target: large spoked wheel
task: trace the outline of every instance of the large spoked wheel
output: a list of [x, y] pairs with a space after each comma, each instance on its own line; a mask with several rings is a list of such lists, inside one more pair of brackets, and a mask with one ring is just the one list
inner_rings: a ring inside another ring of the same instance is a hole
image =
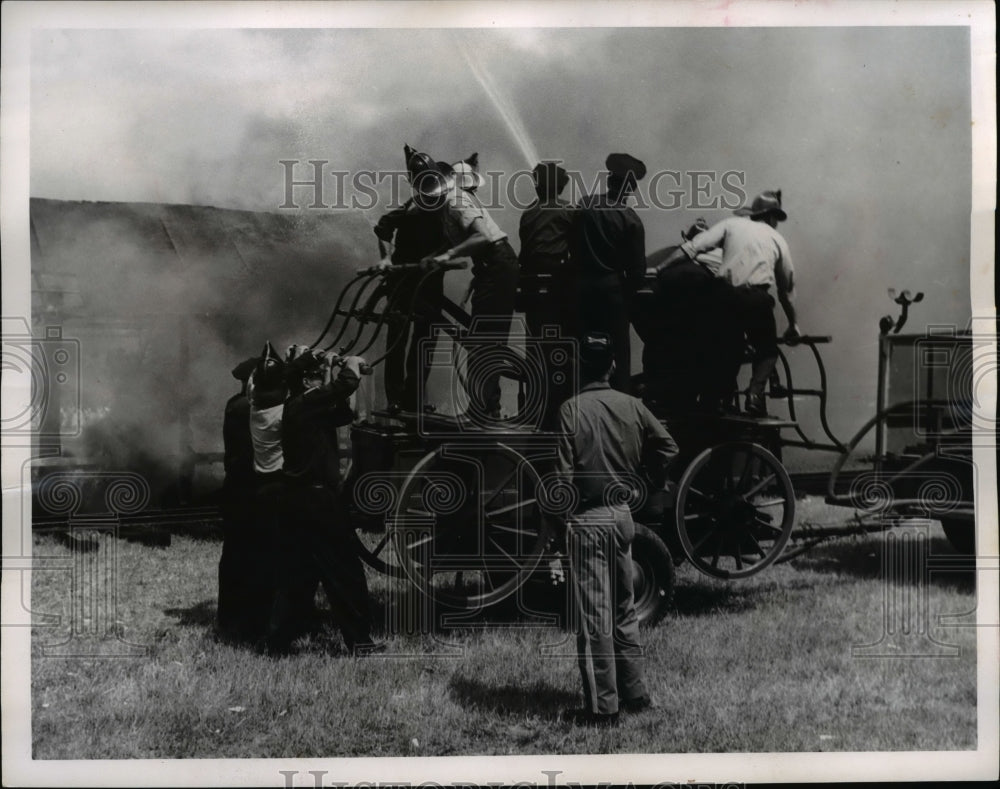
[[424, 457], [413, 469], [401, 487], [395, 510], [387, 526], [389, 540], [405, 577], [423, 593], [444, 606], [464, 610], [481, 609], [501, 601], [520, 587], [537, 567], [550, 541], [550, 531], [538, 505], [539, 474], [527, 458], [505, 445], [494, 443], [475, 444], [461, 442], [443, 445]]
[[720, 578], [745, 578], [760, 571], [779, 559], [789, 539], [794, 523], [795, 498], [791, 482], [785, 469], [773, 454], [755, 443], [732, 442], [713, 447], [700, 453], [689, 466], [680, 481], [675, 511], [678, 534], [682, 548], [689, 561], [705, 574]]
[[648, 527], [637, 523], [635, 537], [631, 547], [632, 565], [632, 579], [635, 609], [640, 625], [647, 627], [655, 626], [666, 614], [672, 602], [674, 583], [674, 564], [669, 551], [663, 541]]

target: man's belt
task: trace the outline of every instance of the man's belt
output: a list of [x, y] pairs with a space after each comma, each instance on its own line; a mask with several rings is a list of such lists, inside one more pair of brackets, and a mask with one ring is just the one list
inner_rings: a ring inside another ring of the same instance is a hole
[[495, 252], [502, 250], [505, 245], [509, 249], [511, 256], [517, 258], [514, 255], [513, 249], [509, 244], [508, 239], [505, 237], [489, 244], [486, 252], [476, 254], [473, 260], [473, 273], [477, 274], [492, 268], [499, 263], [494, 256]]

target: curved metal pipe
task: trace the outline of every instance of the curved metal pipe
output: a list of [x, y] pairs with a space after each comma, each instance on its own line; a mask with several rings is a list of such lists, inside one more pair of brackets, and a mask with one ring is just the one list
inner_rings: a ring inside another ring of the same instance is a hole
[[344, 298], [349, 290], [359, 281], [364, 278], [372, 275], [366, 273], [359, 273], [342, 288], [329, 319], [320, 335], [313, 343], [309, 345], [309, 349], [314, 349], [323, 339], [330, 330], [337, 316], [339, 310]]
[[[420, 290], [426, 280], [431, 276], [440, 272], [436, 269], [429, 269], [415, 284], [406, 316], [406, 321], [411, 321]], [[368, 364], [373, 367], [386, 359], [399, 343], [407, 337], [408, 332], [401, 332], [383, 354]], [[383, 311], [374, 332], [367, 345], [357, 352], [361, 355], [374, 344], [385, 321], [385, 311]], [[406, 284], [405, 278], [401, 278], [388, 299], [387, 308], [393, 304], [395, 293]]]
[[[379, 285], [367, 299], [356, 315], [351, 315], [357, 319], [357, 330], [351, 340], [339, 349], [339, 353], [343, 354], [352, 353], [360, 354], [360, 350], [356, 352], [354, 350], [371, 318], [376, 317], [375, 309], [381, 300], [386, 297], [387, 281], [383, 278]], [[381, 324], [381, 314], [379, 314], [378, 326]]]
[[353, 317], [361, 297], [370, 288], [372, 284], [377, 284], [379, 281], [374, 272], [366, 274], [368, 281], [362, 284], [353, 300], [338, 334], [329, 344], [325, 346], [324, 350], [331, 350], [342, 338]]
[[828, 394], [827, 383], [827, 376], [824, 364], [818, 351], [816, 343], [809, 343], [811, 349], [817, 364], [820, 376], [820, 417], [821, 425], [826, 435], [834, 445], [842, 450], [845, 448], [842, 442], [834, 435], [828, 423], [826, 410]]

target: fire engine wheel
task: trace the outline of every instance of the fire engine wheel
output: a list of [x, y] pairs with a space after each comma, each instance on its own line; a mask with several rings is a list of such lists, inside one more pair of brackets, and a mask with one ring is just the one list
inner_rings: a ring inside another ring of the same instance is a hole
[[539, 473], [525, 456], [504, 445], [486, 441], [479, 443], [465, 441], [442, 445], [419, 461], [402, 484], [394, 513], [387, 524], [388, 535], [404, 577], [437, 604], [460, 610], [477, 610], [496, 603], [513, 593], [536, 569], [550, 541], [550, 531], [538, 505]]
[[746, 578], [766, 568], [780, 557], [789, 539], [794, 523], [795, 505], [794, 490], [786, 470], [773, 454], [759, 445], [745, 442], [730, 442], [706, 449], [691, 462], [680, 481], [675, 511], [679, 539], [686, 558], [703, 573], [720, 578]]
[[668, 549], [662, 540], [648, 527], [637, 523], [635, 537], [631, 547], [632, 561], [632, 580], [636, 613], [640, 624], [645, 627], [655, 626], [666, 614], [672, 602], [674, 583], [674, 564]]

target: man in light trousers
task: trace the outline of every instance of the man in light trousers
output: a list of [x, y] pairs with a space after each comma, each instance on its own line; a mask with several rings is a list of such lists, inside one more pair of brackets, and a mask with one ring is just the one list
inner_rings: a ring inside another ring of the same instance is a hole
[[652, 486], [663, 487], [668, 466], [679, 450], [672, 437], [640, 400], [610, 388], [609, 379], [614, 370], [614, 343], [607, 333], [587, 333], [581, 343], [581, 374], [584, 384], [576, 396], [566, 401], [560, 409], [560, 435], [557, 468], [560, 480], [572, 484], [576, 493], [576, 506], [567, 519], [567, 543], [578, 624], [578, 648], [585, 707], [564, 714], [572, 722], [585, 725], [615, 725], [619, 711], [637, 712], [653, 706], [643, 677], [642, 656], [632, 588], [631, 544], [636, 530], [623, 493], [643, 485], [643, 470]]

